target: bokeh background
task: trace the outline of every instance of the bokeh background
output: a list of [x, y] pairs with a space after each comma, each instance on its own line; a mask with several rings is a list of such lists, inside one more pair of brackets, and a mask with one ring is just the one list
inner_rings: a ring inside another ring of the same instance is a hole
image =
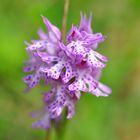
[[[69, 121], [66, 133], [66, 140], [70, 140], [74, 139], [79, 140], [140, 140], [140, 0], [70, 0], [70, 6], [68, 18], [67, 32], [72, 23], [78, 25], [80, 18], [80, 10], [88, 14], [92, 11], [93, 15], [92, 27], [94, 32], [101, 32], [108, 37], [105, 42], [100, 45], [98, 51], [107, 56], [110, 60], [106, 69], [104, 69], [101, 81], [111, 87], [113, 91], [111, 95], [106, 98], [100, 97], [98, 98], [89, 94], [84, 94], [77, 105], [76, 114], [73, 119]], [[31, 111], [40, 109], [42, 105], [40, 92], [45, 90], [40, 85], [27, 94], [22, 93], [25, 86], [21, 78], [25, 75], [22, 71], [23, 63], [28, 57], [25, 48], [24, 40], [29, 41], [32, 39], [37, 39], [37, 31], [39, 27], [45, 28], [41, 19], [41, 15], [47, 16], [54, 24], [61, 28], [63, 12], [63, 0], [0, 0], [0, 140], [44, 140], [45, 138], [46, 132], [42, 130], [31, 129], [31, 123], [36, 121], [29, 116]]]

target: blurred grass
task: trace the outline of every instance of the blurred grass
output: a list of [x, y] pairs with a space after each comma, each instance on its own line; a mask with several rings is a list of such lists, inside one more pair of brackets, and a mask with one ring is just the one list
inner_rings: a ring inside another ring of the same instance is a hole
[[[82, 0], [71, 0], [68, 18], [68, 24], [67, 29], [71, 28], [71, 24], [79, 24], [79, 15], [80, 11], [88, 13], [93, 12], [93, 20], [92, 25], [94, 32], [101, 32], [105, 35], [107, 35], [107, 40], [99, 46], [99, 52], [108, 56], [110, 60], [107, 68], [103, 71], [103, 75], [101, 81], [108, 85], [112, 88], [113, 92], [108, 98], [98, 98], [89, 94], [84, 94], [77, 106], [76, 114], [73, 119], [69, 121], [68, 129], [66, 136], [67, 140], [75, 139], [80, 140], [136, 140], [140, 140], [140, 63], [140, 7], [140, 0], [113, 0], [115, 1], [107, 0], [106, 1], [100, 0]], [[0, 140], [43, 140], [46, 132], [42, 130], [35, 130], [31, 128], [31, 124], [34, 120], [29, 115], [32, 110], [39, 109], [42, 105], [40, 98], [41, 98], [40, 92], [43, 90], [40, 86], [36, 88], [29, 94], [23, 94], [22, 92], [25, 86], [21, 79], [23, 75], [22, 69], [23, 65], [23, 61], [27, 59], [27, 55], [25, 49], [24, 40], [30, 41], [33, 38], [37, 38], [37, 34], [36, 32], [39, 27], [43, 27], [45, 29], [40, 15], [46, 16], [56, 25], [61, 29], [61, 23], [63, 12], [63, 0], [21, 0], [23, 1], [15, 0], [6, 0], [4, 1], [0, 0], [0, 41], [1, 45], [0, 52], [0, 128]]]

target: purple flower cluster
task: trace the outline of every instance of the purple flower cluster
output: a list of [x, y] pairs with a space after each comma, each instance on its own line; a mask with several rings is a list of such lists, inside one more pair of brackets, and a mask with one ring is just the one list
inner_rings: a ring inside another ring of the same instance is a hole
[[31, 43], [26, 43], [27, 45], [26, 49], [30, 57], [29, 61], [26, 62], [26, 66], [23, 71], [26, 72], [31, 73], [22, 79], [27, 85], [27, 91], [39, 84], [40, 80], [43, 80], [45, 86], [49, 84], [51, 85], [51, 90], [48, 92], [43, 94], [43, 100], [45, 103], [45, 107], [44, 111], [41, 115], [41, 119], [33, 124], [33, 127], [46, 129], [50, 128], [52, 119], [56, 121], [61, 117], [61, 114], [64, 108], [67, 108], [67, 117], [68, 119], [72, 118], [75, 112], [75, 103], [79, 100], [81, 95], [81, 91], [84, 92], [88, 92], [97, 96], [107, 96], [111, 93], [111, 89], [98, 81], [102, 70], [106, 66], [105, 62], [109, 60], [104, 56], [95, 51], [99, 43], [103, 42], [106, 38], [100, 33], [93, 33], [91, 27], [91, 16], [88, 18], [84, 15], [81, 14], [81, 19], [79, 27], [73, 25], [72, 27], [67, 35], [66, 39], [66, 43], [63, 43], [61, 39], [61, 33], [59, 29], [55, 26], [46, 18], [42, 17], [45, 24], [48, 30], [48, 33], [46, 33], [40, 29], [38, 32], [40, 39], [38, 40], [32, 40]]

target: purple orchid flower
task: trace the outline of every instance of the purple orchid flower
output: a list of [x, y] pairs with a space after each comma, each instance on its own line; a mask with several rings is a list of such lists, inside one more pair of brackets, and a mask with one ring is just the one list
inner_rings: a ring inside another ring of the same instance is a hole
[[33, 124], [33, 128], [38, 128], [47, 129], [51, 127], [51, 119], [56, 120], [61, 117], [61, 114], [64, 108], [67, 108], [68, 112], [67, 117], [68, 119], [72, 118], [75, 112], [75, 105], [80, 98], [82, 92], [88, 92], [97, 96], [107, 96], [111, 93], [111, 89], [99, 82], [100, 74], [101, 76], [102, 69], [106, 67], [107, 58], [96, 51], [95, 51], [99, 43], [103, 42], [106, 38], [100, 33], [92, 33], [91, 22], [92, 16], [88, 17], [81, 14], [81, 21], [79, 27], [73, 25], [66, 37], [67, 42], [64, 44], [61, 40], [61, 33], [59, 29], [55, 26], [46, 18], [42, 16], [44, 23], [48, 29], [48, 33], [45, 33], [41, 28], [38, 32], [40, 40], [32, 40], [31, 43], [26, 43], [27, 47], [26, 49], [30, 57], [29, 61], [26, 62], [26, 67], [24, 68], [24, 72], [31, 73], [23, 78], [23, 79], [27, 86], [27, 90], [32, 88], [39, 84], [40, 80], [43, 80], [46, 86], [49, 82], [52, 88], [49, 92], [45, 93], [43, 99], [45, 106], [43, 113], [40, 113], [40, 117], [41, 119]]

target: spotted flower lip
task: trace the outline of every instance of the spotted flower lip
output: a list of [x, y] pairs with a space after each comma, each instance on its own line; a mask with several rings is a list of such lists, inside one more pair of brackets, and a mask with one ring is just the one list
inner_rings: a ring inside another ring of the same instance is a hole
[[106, 66], [106, 62], [108, 62], [108, 58], [101, 54], [96, 51], [98, 45], [104, 41], [106, 37], [99, 33], [93, 33], [91, 26], [92, 15], [89, 16], [89, 18], [85, 15], [81, 14], [81, 20], [79, 26], [72, 25], [72, 26], [66, 37], [66, 43], [63, 43], [61, 39], [61, 33], [59, 29], [49, 21], [46, 17], [42, 16], [43, 21], [49, 33], [46, 33], [41, 29], [38, 30], [39, 40], [32, 40], [30, 44], [26, 42], [27, 47], [25, 48], [29, 55], [29, 60], [25, 62], [26, 65], [23, 69], [23, 71], [29, 74], [27, 76], [23, 77], [23, 81], [27, 84], [27, 91], [29, 91], [40, 83], [40, 81], [44, 81], [44, 86], [51, 84], [51, 90], [43, 93], [44, 111], [41, 113], [39, 113], [40, 119], [38, 122], [33, 123], [33, 127], [36, 128], [49, 129], [51, 126], [51, 121], [54, 120], [60, 120], [63, 109], [67, 107], [67, 117], [68, 119], [72, 118], [75, 113], [75, 106], [78, 101], [83, 94], [80, 92], [90, 93], [98, 97], [103, 96], [105, 97], [111, 94], [111, 89], [100, 82], [99, 81], [102, 71]]

